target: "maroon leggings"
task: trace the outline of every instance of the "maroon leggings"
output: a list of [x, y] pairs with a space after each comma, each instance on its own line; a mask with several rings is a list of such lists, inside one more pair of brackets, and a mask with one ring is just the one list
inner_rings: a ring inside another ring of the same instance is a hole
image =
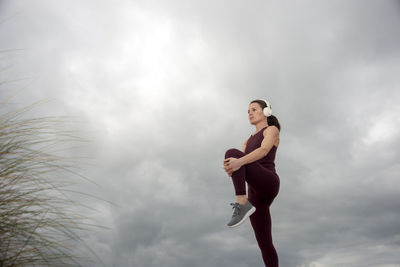
[[[252, 205], [256, 207], [256, 211], [249, 217], [255, 234], [256, 239], [260, 248], [265, 266], [272, 267], [278, 267], [278, 257], [272, 241], [271, 226], [271, 218], [269, 208], [272, 202], [277, 195], [279, 190], [279, 178], [275, 171], [272, 171], [264, 167], [259, 162], [254, 162], [243, 166], [232, 174], [233, 185], [234, 185], [236, 195], [246, 195], [246, 187], [245, 182], [248, 182], [248, 199]], [[233, 157], [234, 158], [239, 158], [245, 155], [242, 151], [235, 149], [230, 149], [225, 153], [225, 158]]]

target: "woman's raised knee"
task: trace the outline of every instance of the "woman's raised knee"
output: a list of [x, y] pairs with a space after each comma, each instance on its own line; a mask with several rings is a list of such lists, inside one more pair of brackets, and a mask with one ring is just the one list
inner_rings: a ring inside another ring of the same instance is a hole
[[233, 148], [232, 148], [228, 150], [227, 150], [225, 154], [225, 158], [229, 158], [232, 157], [236, 158], [241, 157], [245, 154], [243, 152], [237, 149]]

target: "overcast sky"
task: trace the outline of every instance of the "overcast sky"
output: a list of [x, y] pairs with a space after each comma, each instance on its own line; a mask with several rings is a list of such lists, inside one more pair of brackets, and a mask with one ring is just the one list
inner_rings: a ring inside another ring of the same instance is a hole
[[299, 1], [277, 0], [248, 1], [228, 0], [176, 1], [134, 0], [106, 1], [2, 0], [0, 4], [0, 50], [22, 49], [2, 54], [1, 80], [22, 80], [1, 86], [1, 99], [13, 94], [12, 104], [19, 107], [44, 99], [52, 99], [34, 111], [38, 115], [77, 116], [80, 134], [92, 141], [70, 152], [93, 158], [81, 172], [100, 185], [82, 184], [80, 190], [96, 195], [115, 203], [115, 206], [93, 199], [85, 200], [99, 211], [92, 214], [95, 222], [109, 226], [110, 230], [95, 231], [84, 239], [108, 266], [188, 267], [262, 267], [262, 259], [249, 221], [234, 230], [225, 226], [233, 213], [229, 204], [234, 201], [233, 185], [221, 167], [225, 150], [232, 147], [239, 148], [254, 130], [246, 118], [249, 101], [258, 98], [268, 99], [282, 126], [280, 146], [277, 153], [276, 168], [281, 180], [280, 192], [271, 207], [274, 240], [281, 266], [400, 266], [400, 138], [400, 82], [400, 2], [384, 0]]

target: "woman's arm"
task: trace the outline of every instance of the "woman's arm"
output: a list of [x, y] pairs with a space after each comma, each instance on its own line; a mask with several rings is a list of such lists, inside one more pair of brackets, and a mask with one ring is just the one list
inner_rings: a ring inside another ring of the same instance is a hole
[[[232, 173], [231, 168], [229, 165], [229, 160], [231, 159], [225, 159], [223, 163], [223, 167], [229, 176], [231, 176]], [[245, 151], [247, 143], [248, 140], [246, 140], [242, 145], [242, 152], [245, 153]]]
[[265, 129], [263, 133], [264, 137], [263, 142], [262, 140], [261, 146], [250, 153], [238, 159], [231, 158], [230, 157], [226, 164], [232, 167], [227, 170], [228, 174], [233, 172], [237, 170], [242, 166], [256, 161], [266, 156], [276, 142], [279, 137], [279, 131], [277, 127], [275, 126], [270, 126]]
[[264, 157], [268, 154], [272, 147], [276, 142], [279, 135], [279, 131], [277, 127], [273, 126], [270, 126], [265, 129], [263, 133], [264, 137], [263, 142], [262, 140], [261, 146], [250, 153], [238, 159], [240, 166], [242, 166], [251, 163], [260, 159]]
[[247, 144], [247, 140], [243, 143], [242, 148], [242, 152], [245, 153], [246, 146]]

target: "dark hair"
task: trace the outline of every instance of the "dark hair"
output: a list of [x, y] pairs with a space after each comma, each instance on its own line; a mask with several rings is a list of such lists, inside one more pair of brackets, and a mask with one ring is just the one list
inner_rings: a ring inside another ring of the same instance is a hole
[[[272, 115], [268, 117], [267, 116], [267, 121], [268, 125], [272, 125], [276, 126], [279, 130], [280, 132], [281, 128], [280, 124], [277, 118], [273, 115]], [[263, 110], [267, 106], [265, 102], [266, 101], [260, 100], [254, 100], [249, 103], [258, 103]]]

